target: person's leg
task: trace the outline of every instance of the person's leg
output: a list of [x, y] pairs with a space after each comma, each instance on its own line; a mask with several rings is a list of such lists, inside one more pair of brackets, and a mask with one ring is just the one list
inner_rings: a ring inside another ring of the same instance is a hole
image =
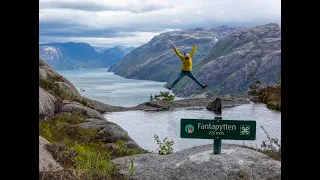
[[203, 88], [205, 85], [204, 85], [195, 77], [191, 71], [187, 71], [186, 74], [188, 76], [192, 79], [200, 86]]
[[177, 83], [185, 76], [185, 74], [182, 70], [180, 73], [180, 74], [176, 80], [171, 84], [171, 88], [174, 88]]

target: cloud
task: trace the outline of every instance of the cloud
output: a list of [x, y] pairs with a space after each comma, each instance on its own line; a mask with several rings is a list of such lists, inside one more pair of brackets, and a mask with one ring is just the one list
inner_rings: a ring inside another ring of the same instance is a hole
[[99, 47], [103, 47], [124, 46], [139, 46], [143, 44], [144, 44], [150, 40], [155, 36], [161, 33], [170, 31], [179, 30], [181, 29], [166, 29], [160, 32], [141, 32], [137, 31], [133, 32], [118, 32], [116, 36], [110, 37], [109, 38], [105, 37], [97, 37], [87, 36], [89, 37], [81, 36], [49, 36], [45, 36], [47, 35], [40, 36], [40, 44], [44, 43], [57, 42], [85, 42], [93, 46]]
[[90, 2], [86, 0], [40, 0], [39, 7], [40, 39], [54, 40], [55, 36], [59, 41], [68, 40], [80, 39], [96, 43], [101, 43], [105, 44], [107, 40], [116, 43], [121, 43], [125, 40], [135, 42], [132, 38], [136, 38], [136, 41], [143, 44], [151, 40], [151, 33], [156, 34], [164, 31], [168, 29], [187, 29], [199, 27], [204, 28], [212, 28], [223, 25], [234, 26], [249, 26], [260, 25], [272, 22], [280, 24], [281, 18], [281, 1], [277, 0], [214, 0], [179, 0], [128, 0], [124, 1], [106, 0], [91, 0]]
[[168, 8], [172, 8], [172, 6], [167, 4], [160, 0], [161, 1], [154, 1], [150, 0], [146, 1], [140, 0], [141, 1], [131, 0], [126, 0], [126, 2], [122, 1], [108, 0], [101, 1], [103, 0], [92, 0], [89, 2], [85, 0], [40, 0], [40, 9], [68, 9], [88, 11], [128, 11], [134, 13], [142, 13], [146, 12], [155, 11]]
[[181, 23], [183, 22], [179, 19], [173, 19], [169, 22], [176, 23]]

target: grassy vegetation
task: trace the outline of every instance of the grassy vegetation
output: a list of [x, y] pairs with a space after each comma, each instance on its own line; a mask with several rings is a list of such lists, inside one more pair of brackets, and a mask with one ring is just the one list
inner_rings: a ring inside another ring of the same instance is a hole
[[132, 155], [130, 158], [130, 176], [133, 176], [134, 174], [134, 158]]
[[267, 155], [271, 158], [276, 160], [281, 161], [281, 145], [278, 139], [276, 138], [271, 138], [263, 126], [260, 126], [263, 130], [267, 136], [267, 140], [264, 140], [260, 148], [256, 147], [246, 146], [244, 144], [243, 148], [244, 147], [258, 151]]
[[39, 171], [39, 179], [44, 180], [61, 180], [59, 179], [68, 180], [80, 180], [80, 178], [75, 175], [72, 171], [65, 169], [66, 170], [61, 170], [56, 172], [48, 171], [42, 171], [44, 172]]
[[164, 138], [162, 142], [159, 139], [158, 134], [157, 136], [155, 133], [154, 138], [159, 147], [157, 148], [159, 156], [160, 155], [168, 155], [173, 153], [173, 149], [172, 147], [174, 143], [173, 140], [169, 141], [168, 138]]
[[118, 140], [116, 143], [117, 148], [111, 148], [106, 146], [103, 142], [99, 141], [98, 130], [96, 129], [89, 129], [81, 128], [78, 124], [85, 121], [85, 117], [79, 113], [77, 114], [61, 114], [53, 116], [49, 121], [40, 121], [39, 134], [51, 143], [47, 148], [53, 155], [54, 159], [62, 165], [65, 170], [58, 173], [61, 175], [56, 177], [57, 173], [44, 172], [40, 172], [40, 179], [61, 179], [62, 176], [65, 179], [119, 179], [116, 177], [121, 177], [122, 180], [125, 177], [119, 176], [119, 168], [110, 162], [112, 158], [143, 153], [145, 152], [136, 151], [130, 152], [125, 149], [123, 140]]
[[85, 122], [85, 119], [83, 115], [79, 113], [75, 114], [62, 114], [53, 116], [49, 121], [40, 121], [39, 124], [39, 130], [40, 136], [41, 136], [46, 139], [51, 143], [56, 142], [60, 142], [64, 140], [65, 139], [73, 139], [82, 140], [82, 134], [85, 138], [89, 137], [89, 134], [91, 130], [87, 129], [83, 130], [78, 126], [71, 126], [82, 122]]
[[63, 79], [59, 76], [49, 76], [48, 74], [47, 78], [40, 78], [39, 81], [39, 86], [45, 90], [49, 92], [53, 92], [51, 91], [55, 89], [54, 81], [55, 82], [61, 82], [62, 80]]
[[280, 103], [276, 104], [272, 102], [268, 102], [267, 104], [267, 108], [272, 109], [277, 111], [281, 111], [281, 104]]
[[175, 95], [170, 95], [169, 92], [164, 92], [160, 91], [160, 94], [154, 95], [154, 98], [150, 93], [150, 97], [149, 100], [152, 101], [160, 101], [158, 100], [165, 101], [173, 101], [175, 97]]

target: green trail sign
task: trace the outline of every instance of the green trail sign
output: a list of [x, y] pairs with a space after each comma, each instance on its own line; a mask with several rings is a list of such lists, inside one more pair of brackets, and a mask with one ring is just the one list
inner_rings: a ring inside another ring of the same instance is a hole
[[180, 136], [182, 138], [186, 138], [209, 139], [217, 139], [222, 140], [220, 139], [242, 140], [255, 140], [256, 136], [256, 121], [248, 120], [228, 120], [216, 119], [212, 120], [200, 119], [181, 119], [181, 123]]

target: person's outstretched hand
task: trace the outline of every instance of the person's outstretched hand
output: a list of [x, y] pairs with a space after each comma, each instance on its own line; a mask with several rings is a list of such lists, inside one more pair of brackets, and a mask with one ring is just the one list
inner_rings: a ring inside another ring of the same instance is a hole
[[170, 42], [170, 44], [173, 50], [176, 46], [175, 45], [175, 43], [171, 42]]

